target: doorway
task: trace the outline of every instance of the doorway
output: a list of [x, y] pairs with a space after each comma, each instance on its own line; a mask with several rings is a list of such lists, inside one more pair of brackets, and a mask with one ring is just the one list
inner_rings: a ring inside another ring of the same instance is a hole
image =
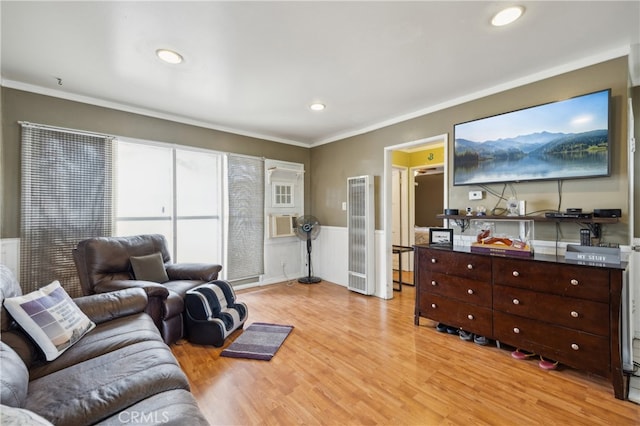
[[[442, 146], [443, 150], [442, 161], [438, 165], [442, 171], [442, 202], [444, 206], [448, 206], [448, 175], [447, 171], [448, 155], [448, 135], [444, 134], [433, 137], [395, 145], [385, 148], [384, 157], [383, 200], [383, 239], [385, 258], [381, 269], [381, 274], [384, 280], [382, 287], [382, 297], [388, 299], [393, 298], [393, 275], [394, 263], [392, 251], [393, 237], [394, 221], [399, 222], [394, 217], [394, 211], [397, 211], [397, 206], [394, 210], [394, 190], [400, 186], [394, 184], [394, 170], [393, 157], [395, 151], [420, 151], [438, 145]], [[407, 203], [406, 214], [402, 214], [402, 218], [406, 218], [399, 235], [405, 232], [408, 236], [407, 245], [412, 245], [415, 240], [414, 228], [415, 220], [415, 191], [407, 191]], [[417, 166], [408, 165], [405, 182], [407, 188], [414, 188], [415, 184], [414, 170]], [[403, 261], [403, 265], [413, 265], [412, 256], [410, 261], [406, 262]]]
[[[414, 219], [413, 224], [416, 231], [423, 230], [427, 230], [432, 227], [437, 227], [442, 225], [442, 221], [435, 216], [443, 213], [444, 207], [444, 192], [445, 188], [444, 175], [444, 166], [426, 168], [422, 167], [412, 170], [415, 182], [414, 187]], [[425, 241], [419, 241], [417, 236], [414, 241], [422, 244]]]
[[[392, 166], [392, 225], [391, 229], [392, 237], [392, 245], [406, 246], [409, 242], [408, 227], [409, 217], [407, 213], [409, 211], [407, 175], [408, 175], [408, 169], [404, 167]], [[399, 256], [393, 256], [393, 269], [396, 270], [399, 268]], [[405, 257], [402, 261], [407, 265], [407, 260], [404, 253], [399, 255]]]
[[[409, 230], [411, 237], [412, 244], [427, 244], [429, 241], [429, 233], [431, 228], [443, 226], [443, 220], [437, 218], [436, 216], [443, 213], [446, 187], [446, 181], [444, 175], [444, 165], [440, 166], [426, 168], [422, 167], [412, 170], [415, 182], [414, 187], [414, 197], [413, 201], [414, 219]], [[413, 267], [413, 252], [410, 261]]]

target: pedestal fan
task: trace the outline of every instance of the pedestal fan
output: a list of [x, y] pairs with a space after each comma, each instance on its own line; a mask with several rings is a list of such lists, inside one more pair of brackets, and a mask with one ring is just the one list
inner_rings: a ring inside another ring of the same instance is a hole
[[301, 240], [306, 241], [307, 254], [308, 274], [306, 277], [299, 278], [298, 282], [307, 284], [318, 283], [323, 279], [311, 275], [312, 268], [311, 267], [311, 257], [312, 245], [311, 241], [317, 237], [320, 231], [321, 227], [318, 219], [310, 215], [304, 215], [297, 218], [296, 222], [295, 233]]

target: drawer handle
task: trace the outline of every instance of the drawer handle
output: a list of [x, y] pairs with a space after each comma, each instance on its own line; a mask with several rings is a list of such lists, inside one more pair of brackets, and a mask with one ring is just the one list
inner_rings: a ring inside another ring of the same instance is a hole
[[433, 304], [432, 302], [431, 307], [435, 309], [436, 307], [437, 309], [437, 306], [434, 302]]
[[469, 295], [473, 295], [474, 294], [474, 290], [472, 289], [468, 289], [467, 292]]
[[518, 271], [513, 271], [512, 274], [514, 277], [518, 277], [520, 275]]
[[436, 286], [437, 284], [438, 283], [434, 280], [432, 280], [431, 283], [432, 286]]
[[571, 285], [577, 286], [579, 283], [580, 282], [576, 279], [571, 279], [570, 281]]
[[579, 317], [579, 313], [576, 311], [572, 311], [571, 314], [572, 317], [577, 318]]
[[474, 318], [475, 317], [471, 314], [470, 314], [466, 317], [470, 320], [473, 320]]
[[517, 299], [513, 299], [513, 304], [515, 305], [519, 305], [520, 303], [521, 302]]
[[572, 346], [571, 347], [572, 349], [577, 351], [578, 349], [579, 351], [579, 345], [574, 343], [570, 345]]
[[468, 270], [472, 270], [473, 269], [473, 265], [472, 264], [468, 264], [467, 267]]
[[520, 329], [516, 327], [514, 327], [513, 330], [514, 333], [518, 334], [520, 333]]
[[432, 264], [434, 264], [438, 261], [434, 258], [432, 258], [431, 261]]

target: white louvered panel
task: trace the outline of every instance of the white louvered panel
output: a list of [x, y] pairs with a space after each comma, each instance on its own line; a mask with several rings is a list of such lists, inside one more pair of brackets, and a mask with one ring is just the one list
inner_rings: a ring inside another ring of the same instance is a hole
[[368, 295], [373, 294], [375, 289], [374, 246], [374, 216], [373, 193], [373, 176], [348, 177], [348, 207], [347, 211], [348, 223], [349, 258], [348, 265], [348, 288], [353, 291]]

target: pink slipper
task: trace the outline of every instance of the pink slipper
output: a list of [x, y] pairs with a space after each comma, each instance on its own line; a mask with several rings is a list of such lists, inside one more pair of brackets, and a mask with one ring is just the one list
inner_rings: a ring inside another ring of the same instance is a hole
[[540, 361], [538, 364], [540, 368], [547, 370], [554, 370], [558, 367], [558, 363], [557, 361], [553, 361], [545, 360], [544, 358], [540, 357]]
[[520, 350], [521, 349], [517, 349], [511, 353], [511, 356], [516, 359], [523, 360], [527, 359], [535, 355], [536, 354], [531, 352]]

